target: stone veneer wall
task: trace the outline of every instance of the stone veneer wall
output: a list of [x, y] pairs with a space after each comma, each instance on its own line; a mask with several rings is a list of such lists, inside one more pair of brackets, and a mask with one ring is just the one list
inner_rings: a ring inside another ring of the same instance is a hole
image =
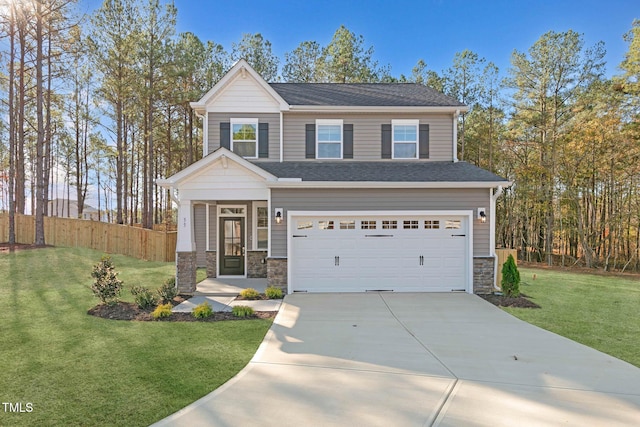
[[266, 260], [267, 256], [267, 251], [247, 251], [247, 278], [267, 278], [267, 264]]
[[474, 257], [473, 262], [473, 294], [491, 294], [494, 290], [494, 257], [488, 256], [490, 257]]
[[267, 270], [268, 286], [272, 286], [277, 287], [282, 289], [285, 294], [287, 293], [287, 258], [267, 258]]
[[206, 269], [207, 277], [210, 278], [215, 278], [217, 275], [217, 252], [215, 251], [207, 251], [206, 254]]
[[196, 289], [196, 279], [197, 257], [197, 252], [176, 252], [176, 286], [180, 294], [192, 294]]

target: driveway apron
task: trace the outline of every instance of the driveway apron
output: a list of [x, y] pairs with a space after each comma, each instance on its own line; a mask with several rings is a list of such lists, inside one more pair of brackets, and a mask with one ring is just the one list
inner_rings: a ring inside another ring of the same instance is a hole
[[618, 425], [623, 426], [640, 425], [640, 368], [519, 320], [474, 295], [459, 293], [444, 294], [424, 293], [365, 293], [361, 294], [293, 294], [286, 297], [279, 313], [254, 358], [238, 375], [210, 394], [156, 424], [160, 426], [409, 426]]

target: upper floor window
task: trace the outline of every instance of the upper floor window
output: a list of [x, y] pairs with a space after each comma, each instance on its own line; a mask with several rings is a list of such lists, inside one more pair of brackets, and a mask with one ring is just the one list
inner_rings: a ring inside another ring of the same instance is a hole
[[341, 159], [343, 156], [343, 120], [316, 120], [316, 147], [317, 159]]
[[392, 150], [394, 159], [414, 159], [418, 158], [418, 150], [419, 120], [392, 120]]
[[258, 158], [258, 119], [240, 119], [231, 119], [231, 150], [235, 153], [246, 158]]

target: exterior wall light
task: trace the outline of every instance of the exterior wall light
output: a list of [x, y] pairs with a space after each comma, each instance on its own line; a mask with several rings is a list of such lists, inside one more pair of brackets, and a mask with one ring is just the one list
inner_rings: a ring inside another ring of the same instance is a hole
[[282, 222], [283, 218], [283, 209], [281, 208], [276, 208], [275, 211], [275, 220], [276, 224], [280, 224]]
[[486, 208], [478, 208], [477, 218], [483, 223], [486, 223], [487, 219], [486, 210]]

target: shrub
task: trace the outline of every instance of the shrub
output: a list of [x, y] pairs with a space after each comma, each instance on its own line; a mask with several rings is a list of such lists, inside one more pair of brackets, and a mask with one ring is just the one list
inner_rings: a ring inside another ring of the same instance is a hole
[[254, 315], [254, 311], [252, 307], [238, 305], [233, 307], [232, 310], [233, 315], [237, 317], [248, 317]]
[[510, 254], [502, 268], [502, 277], [501, 284], [502, 290], [505, 296], [510, 297], [518, 297], [520, 294], [519, 286], [520, 282], [520, 274], [514, 260], [513, 256]]
[[240, 296], [248, 300], [255, 300], [260, 298], [260, 293], [256, 290], [252, 288], [246, 288], [248, 289], [244, 289], [240, 292]]
[[116, 271], [110, 256], [103, 256], [98, 264], [94, 265], [91, 276], [97, 280], [92, 284], [91, 288], [94, 294], [102, 303], [110, 305], [115, 304], [121, 295], [122, 281], [117, 278], [118, 273]]
[[159, 288], [158, 288], [156, 292], [158, 296], [160, 302], [164, 304], [171, 302], [178, 294], [177, 289], [175, 286], [175, 277], [167, 279], [163, 285]]
[[172, 313], [172, 305], [169, 303], [165, 304], [162, 304], [158, 305], [152, 313], [153, 318], [157, 320], [157, 319], [170, 317]]
[[136, 304], [142, 309], [146, 309], [151, 307], [156, 304], [156, 300], [152, 292], [147, 288], [140, 286], [135, 286], [131, 288], [131, 293], [134, 297]]
[[201, 304], [200, 304], [193, 309], [192, 314], [195, 318], [202, 319], [204, 319], [210, 317], [213, 313], [212, 306], [206, 301]]
[[282, 289], [272, 286], [270, 286], [265, 289], [265, 295], [270, 299], [281, 299], [283, 298], [283, 294]]

